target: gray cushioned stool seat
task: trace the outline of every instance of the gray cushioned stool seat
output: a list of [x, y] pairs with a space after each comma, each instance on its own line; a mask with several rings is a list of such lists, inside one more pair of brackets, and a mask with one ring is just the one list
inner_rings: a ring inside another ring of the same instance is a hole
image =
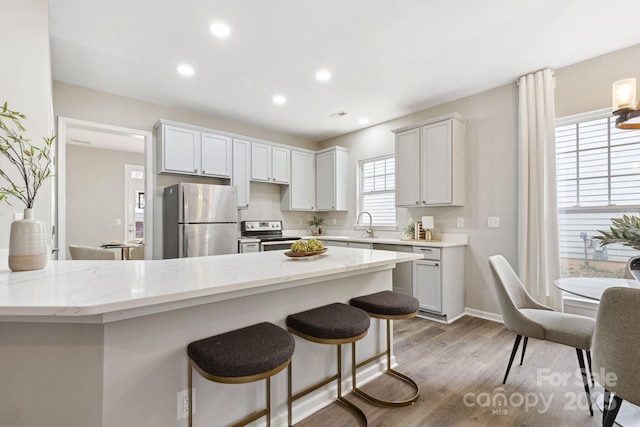
[[397, 292], [389, 291], [382, 291], [376, 293], [354, 298], [349, 301], [351, 305], [362, 309], [368, 312], [380, 315], [391, 316], [406, 315], [417, 312], [419, 307], [419, 301], [414, 297]]
[[344, 339], [354, 337], [362, 334], [366, 332], [370, 325], [370, 319], [368, 314], [361, 309], [340, 303], [334, 303], [324, 306], [294, 314], [288, 316], [286, 322], [287, 326], [304, 334], [318, 338], [327, 339]]
[[198, 367], [210, 375], [222, 377], [240, 377], [256, 375], [267, 372], [280, 366], [287, 362], [293, 355], [295, 343], [293, 337], [285, 330], [271, 323], [264, 322], [190, 343], [187, 349], [188, 355]]

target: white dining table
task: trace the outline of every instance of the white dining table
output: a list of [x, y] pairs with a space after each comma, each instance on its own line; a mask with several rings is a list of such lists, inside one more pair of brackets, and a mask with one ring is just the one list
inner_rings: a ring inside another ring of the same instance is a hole
[[554, 285], [561, 290], [575, 295], [594, 300], [599, 301], [605, 289], [612, 287], [640, 288], [640, 282], [634, 279], [603, 278], [589, 277], [571, 277], [558, 279], [554, 281]]
[[[582, 297], [598, 301], [600, 300], [605, 289], [612, 287], [640, 288], [640, 282], [634, 279], [602, 278], [572, 277], [554, 280], [554, 285], [563, 291]], [[615, 424], [624, 427], [640, 427], [640, 407], [624, 401], [616, 418]], [[604, 406], [603, 402], [604, 398], [603, 394], [599, 394], [596, 398], [596, 404], [601, 411]]]

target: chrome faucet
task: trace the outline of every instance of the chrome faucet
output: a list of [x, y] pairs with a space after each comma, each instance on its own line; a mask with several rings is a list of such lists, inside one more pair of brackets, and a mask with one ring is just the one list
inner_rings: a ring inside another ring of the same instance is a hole
[[358, 216], [356, 222], [356, 224], [359, 224], [360, 219], [363, 214], [367, 214], [369, 217], [369, 227], [366, 231], [369, 238], [373, 238], [374, 231], [372, 227], [372, 216], [369, 212], [365, 211], [362, 211]]

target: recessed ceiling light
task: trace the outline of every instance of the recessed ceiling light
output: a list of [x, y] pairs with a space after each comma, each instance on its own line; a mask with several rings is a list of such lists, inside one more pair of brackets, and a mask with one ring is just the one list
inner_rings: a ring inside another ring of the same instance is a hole
[[317, 80], [322, 81], [326, 81], [330, 79], [331, 78], [331, 74], [329, 71], [325, 70], [319, 70], [316, 74], [315, 76]]
[[177, 68], [178, 73], [184, 76], [188, 77], [193, 75], [195, 71], [194, 70], [190, 65], [184, 64], [180, 64]]
[[225, 38], [229, 36], [230, 34], [230, 29], [225, 23], [221, 22], [218, 21], [211, 24], [209, 28], [212, 33], [217, 37], [221, 38]]
[[369, 123], [369, 119], [365, 118], [361, 118], [360, 120], [359, 118], [359, 123], [361, 124], [365, 124]]
[[286, 102], [286, 98], [284, 96], [280, 95], [275, 95], [273, 98], [273, 102], [276, 104], [280, 105], [285, 103]]

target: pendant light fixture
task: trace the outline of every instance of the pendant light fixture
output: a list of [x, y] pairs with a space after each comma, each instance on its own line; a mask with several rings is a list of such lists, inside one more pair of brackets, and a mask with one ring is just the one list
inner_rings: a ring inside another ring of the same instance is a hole
[[640, 106], [636, 94], [636, 78], [627, 78], [613, 83], [612, 88], [612, 103], [613, 115], [619, 116], [616, 120], [616, 127], [622, 129], [640, 129]]

